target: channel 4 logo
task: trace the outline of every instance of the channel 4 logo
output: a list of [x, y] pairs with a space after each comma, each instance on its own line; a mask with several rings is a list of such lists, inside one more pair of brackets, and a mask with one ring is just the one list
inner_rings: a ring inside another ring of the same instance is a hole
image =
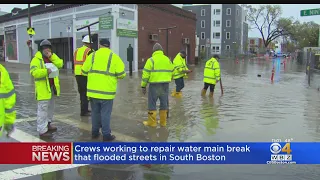
[[283, 147], [278, 143], [272, 143], [270, 147], [271, 157], [271, 161], [292, 161], [292, 156], [291, 152], [292, 152], [290, 145], [290, 143], [286, 143]]

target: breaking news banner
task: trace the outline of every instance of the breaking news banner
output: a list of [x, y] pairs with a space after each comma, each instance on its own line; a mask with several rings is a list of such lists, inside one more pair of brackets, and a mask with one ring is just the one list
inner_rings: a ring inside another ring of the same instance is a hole
[[144, 143], [135, 143], [113, 142], [109, 143], [87, 142], [76, 142], [72, 143], [0, 143], [0, 151], [3, 155], [0, 160], [0, 164], [320, 164], [320, 158], [318, 154], [320, 151], [320, 143], [284, 142], [273, 142], [269, 143], [265, 142], [252, 142], [234, 143], [230, 142], [218, 143], [173, 143], [175, 142], [161, 143], [150, 142]]

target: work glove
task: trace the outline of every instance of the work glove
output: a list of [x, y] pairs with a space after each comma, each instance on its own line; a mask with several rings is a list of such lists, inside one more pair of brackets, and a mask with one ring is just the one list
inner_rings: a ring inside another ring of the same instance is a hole
[[12, 124], [6, 124], [5, 126], [4, 124], [4, 129], [6, 133], [7, 137], [9, 137], [13, 131], [14, 129], [14, 125]]
[[146, 88], [144, 87], [142, 87], [142, 92], [145, 96], [146, 92]]

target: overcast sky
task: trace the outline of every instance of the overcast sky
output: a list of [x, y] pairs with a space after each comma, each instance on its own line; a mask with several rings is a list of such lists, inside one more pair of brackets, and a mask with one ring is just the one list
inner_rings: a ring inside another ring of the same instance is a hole
[[[300, 17], [300, 10], [307, 9], [311, 9], [320, 8], [320, 5], [318, 4], [278, 4], [282, 7], [283, 11], [282, 17], [289, 17], [291, 16], [301, 21], [313, 21], [319, 24], [320, 24], [320, 16], [314, 16], [304, 17]], [[26, 4], [1, 4], [0, 12], [1, 11], [10, 12], [14, 7], [23, 8], [27, 8], [28, 5]], [[249, 36], [252, 37], [260, 37], [260, 35], [258, 31], [256, 30], [254, 30], [249, 32]], [[252, 4], [252, 6], [257, 7], [260, 5], [258, 4]], [[34, 6], [39, 4], [33, 4], [30, 6]], [[179, 6], [179, 4], [176, 5]]]

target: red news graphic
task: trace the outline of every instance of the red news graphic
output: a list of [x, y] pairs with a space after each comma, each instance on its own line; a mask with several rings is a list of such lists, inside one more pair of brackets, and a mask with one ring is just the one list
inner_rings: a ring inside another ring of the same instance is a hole
[[72, 164], [72, 143], [0, 143], [0, 153], [3, 155], [0, 159], [0, 164]]

